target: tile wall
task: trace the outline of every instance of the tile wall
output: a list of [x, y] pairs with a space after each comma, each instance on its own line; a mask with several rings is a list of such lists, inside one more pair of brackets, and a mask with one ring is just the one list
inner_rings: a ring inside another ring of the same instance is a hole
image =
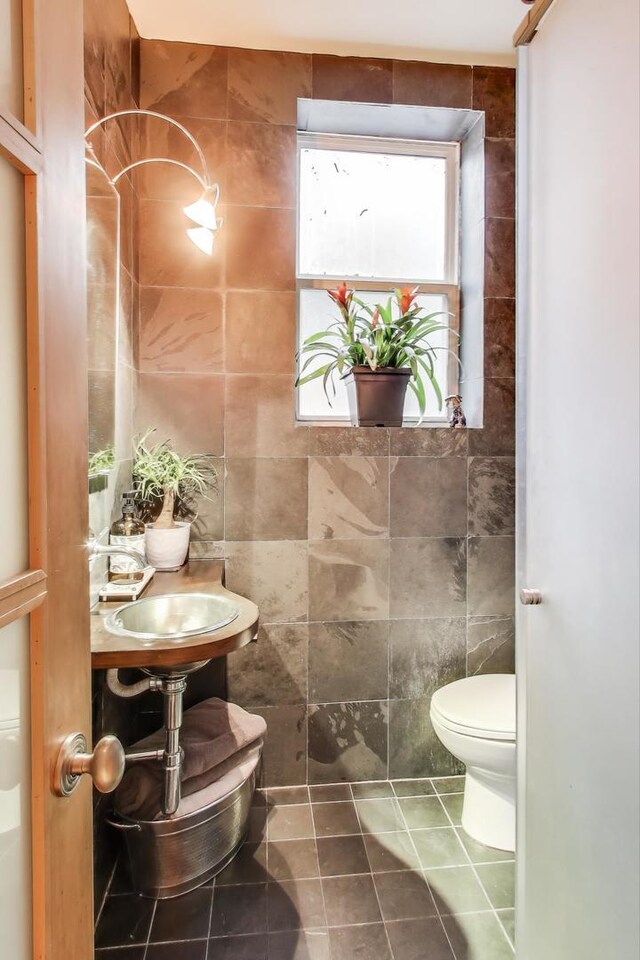
[[[429, 698], [437, 686], [470, 673], [513, 670], [514, 493], [515, 77], [510, 69], [266, 52], [144, 40], [140, 44], [140, 105], [178, 118], [198, 137], [221, 191], [224, 222], [212, 261], [198, 252], [186, 237], [183, 206], [197, 195], [190, 177], [177, 170], [150, 167], [137, 179], [139, 228], [138, 429], [154, 425], [181, 450], [210, 455], [219, 471], [220, 489], [195, 523], [192, 556], [226, 556], [227, 586], [260, 604], [260, 642], [228, 658], [228, 697], [268, 719], [264, 780], [271, 785], [446, 775], [458, 772], [457, 764], [438, 742], [429, 723]], [[293, 392], [295, 335], [295, 130], [297, 97], [472, 108], [485, 112], [485, 204], [479, 227], [484, 235], [484, 350], [484, 429], [451, 432], [447, 429], [361, 429], [295, 425]], [[142, 151], [197, 163], [180, 135], [157, 123], [142, 134]]]

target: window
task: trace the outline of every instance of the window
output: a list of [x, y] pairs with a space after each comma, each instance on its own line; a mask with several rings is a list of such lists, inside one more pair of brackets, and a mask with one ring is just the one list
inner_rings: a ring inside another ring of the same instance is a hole
[[[457, 237], [459, 144], [451, 143], [303, 133], [298, 135], [299, 175], [297, 272], [298, 280], [298, 345], [338, 317], [326, 291], [345, 280], [365, 303], [385, 302], [395, 287], [420, 287], [419, 304], [430, 312], [442, 312], [449, 327], [429, 342], [438, 348], [437, 376], [444, 396], [457, 392], [458, 270], [458, 242]], [[346, 387], [336, 378], [337, 393], [330, 406], [320, 379], [305, 384], [297, 391], [299, 420], [348, 420]], [[446, 410], [439, 411], [433, 391], [428, 387], [427, 421], [446, 420]], [[410, 422], [420, 419], [414, 392], [408, 390], [404, 418]]]

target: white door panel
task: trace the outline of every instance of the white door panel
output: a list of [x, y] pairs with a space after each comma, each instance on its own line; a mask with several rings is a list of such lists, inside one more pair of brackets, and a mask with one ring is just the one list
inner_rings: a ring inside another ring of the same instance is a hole
[[520, 411], [519, 586], [541, 589], [543, 605], [520, 608], [518, 650], [520, 743], [518, 960], [638, 960], [638, 679], [639, 675], [638, 376], [640, 310], [638, 300], [638, 0], [557, 0], [530, 46], [521, 51], [519, 134]]

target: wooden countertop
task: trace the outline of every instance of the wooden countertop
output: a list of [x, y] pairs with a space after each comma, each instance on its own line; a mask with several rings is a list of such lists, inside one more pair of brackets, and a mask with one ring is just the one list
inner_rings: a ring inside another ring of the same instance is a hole
[[143, 593], [141, 599], [171, 593], [201, 593], [222, 594], [235, 601], [241, 612], [233, 622], [211, 634], [205, 634], [174, 641], [163, 640], [151, 643], [143, 643], [132, 638], [118, 636], [105, 629], [104, 618], [123, 604], [117, 601], [100, 603], [91, 611], [90, 624], [92, 668], [99, 669], [119, 667], [173, 666], [213, 659], [237, 650], [255, 639], [259, 614], [257, 606], [252, 602], [227, 590], [222, 584], [223, 562], [219, 560], [191, 560], [177, 572], [157, 572], [148, 588]]

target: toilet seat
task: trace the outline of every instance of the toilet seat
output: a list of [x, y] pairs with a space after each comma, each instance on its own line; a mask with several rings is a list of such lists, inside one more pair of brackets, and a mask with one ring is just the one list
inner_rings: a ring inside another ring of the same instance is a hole
[[436, 691], [431, 699], [431, 714], [447, 729], [465, 736], [495, 740], [516, 741], [516, 705], [515, 676], [507, 674], [489, 674], [471, 677], [452, 682]]

